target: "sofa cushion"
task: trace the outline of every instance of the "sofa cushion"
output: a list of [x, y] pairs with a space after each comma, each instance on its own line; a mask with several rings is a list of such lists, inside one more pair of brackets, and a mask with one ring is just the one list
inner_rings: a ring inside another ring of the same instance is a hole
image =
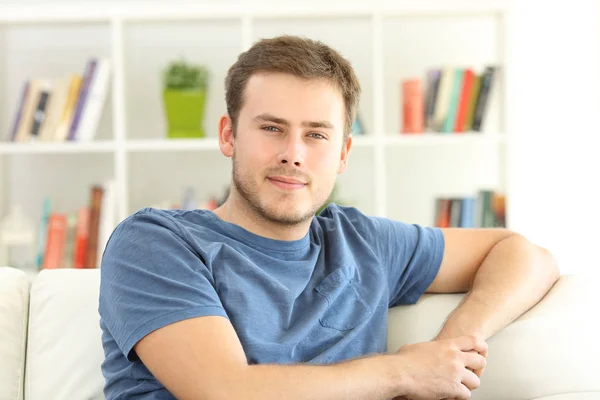
[[29, 280], [25, 272], [9, 267], [0, 267], [0, 399], [8, 399], [23, 400], [23, 380], [25, 364], [26, 344], [29, 298]]
[[562, 394], [550, 396], [534, 399], [535, 400], [598, 400], [600, 397], [600, 392], [584, 392], [578, 393]]
[[[546, 396], [579, 392], [593, 392], [600, 400], [600, 381], [598, 373], [598, 362], [600, 355], [597, 334], [597, 319], [600, 296], [595, 282], [579, 277], [563, 275], [546, 297], [534, 307], [505, 329], [489, 339], [488, 365], [482, 377], [481, 387], [473, 392], [473, 399], [534, 399]], [[389, 351], [394, 352], [403, 344], [432, 340], [439, 331], [448, 315], [460, 302], [463, 296], [458, 294], [436, 295], [425, 294], [416, 305], [396, 307], [390, 311], [389, 336]], [[573, 400], [579, 397], [566, 397]]]
[[101, 342], [101, 330], [99, 324], [98, 304], [100, 275], [98, 270], [57, 269], [41, 271], [33, 282], [31, 289], [27, 360], [27, 367], [25, 379], [25, 400], [58, 399], [102, 399], [104, 381], [101, 371], [101, 364], [104, 358]]

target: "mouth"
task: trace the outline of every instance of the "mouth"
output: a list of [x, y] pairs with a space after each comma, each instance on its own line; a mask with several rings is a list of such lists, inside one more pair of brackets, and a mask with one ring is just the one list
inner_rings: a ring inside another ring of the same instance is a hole
[[304, 188], [308, 184], [304, 182], [293, 178], [282, 176], [272, 176], [267, 178], [271, 183], [278, 187], [282, 189], [289, 190], [296, 190]]

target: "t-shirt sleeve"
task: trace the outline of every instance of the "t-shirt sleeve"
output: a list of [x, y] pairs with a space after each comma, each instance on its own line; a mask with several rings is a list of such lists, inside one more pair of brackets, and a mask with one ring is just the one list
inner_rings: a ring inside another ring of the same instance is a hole
[[99, 309], [100, 316], [119, 347], [130, 362], [138, 359], [133, 348], [137, 342], [152, 331], [181, 320], [203, 316], [227, 316], [215, 289], [212, 275], [197, 252], [189, 244], [178, 222], [166, 213], [155, 209], [145, 209], [137, 212], [119, 224], [110, 237], [103, 255], [101, 270]]
[[385, 218], [373, 217], [375, 245], [382, 262], [387, 267], [389, 290], [390, 295], [389, 302], [390, 307], [403, 304], [412, 304], [416, 303], [435, 278], [440, 268], [444, 251], [444, 238], [441, 229], [436, 227], [425, 227], [420, 225], [405, 223]]

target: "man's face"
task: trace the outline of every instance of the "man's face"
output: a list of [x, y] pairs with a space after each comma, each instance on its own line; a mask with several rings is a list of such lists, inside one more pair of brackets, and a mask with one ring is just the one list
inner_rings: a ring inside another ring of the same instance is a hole
[[351, 142], [343, 146], [344, 102], [340, 91], [332, 84], [323, 80], [303, 80], [288, 74], [276, 73], [259, 73], [250, 78], [245, 89], [243, 105], [239, 114], [233, 151], [233, 182], [238, 192], [261, 217], [273, 222], [286, 225], [294, 225], [312, 218], [318, 209], [326, 202], [332, 191], [337, 175], [345, 170], [346, 158]]

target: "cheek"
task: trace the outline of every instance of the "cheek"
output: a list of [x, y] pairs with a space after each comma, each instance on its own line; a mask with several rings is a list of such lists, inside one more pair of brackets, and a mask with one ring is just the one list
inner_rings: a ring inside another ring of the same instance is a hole
[[336, 180], [338, 174], [340, 163], [339, 155], [331, 156], [325, 155], [320, 156], [322, 157], [316, 157], [314, 161], [315, 163], [311, 169], [314, 177], [322, 183], [328, 183]]

